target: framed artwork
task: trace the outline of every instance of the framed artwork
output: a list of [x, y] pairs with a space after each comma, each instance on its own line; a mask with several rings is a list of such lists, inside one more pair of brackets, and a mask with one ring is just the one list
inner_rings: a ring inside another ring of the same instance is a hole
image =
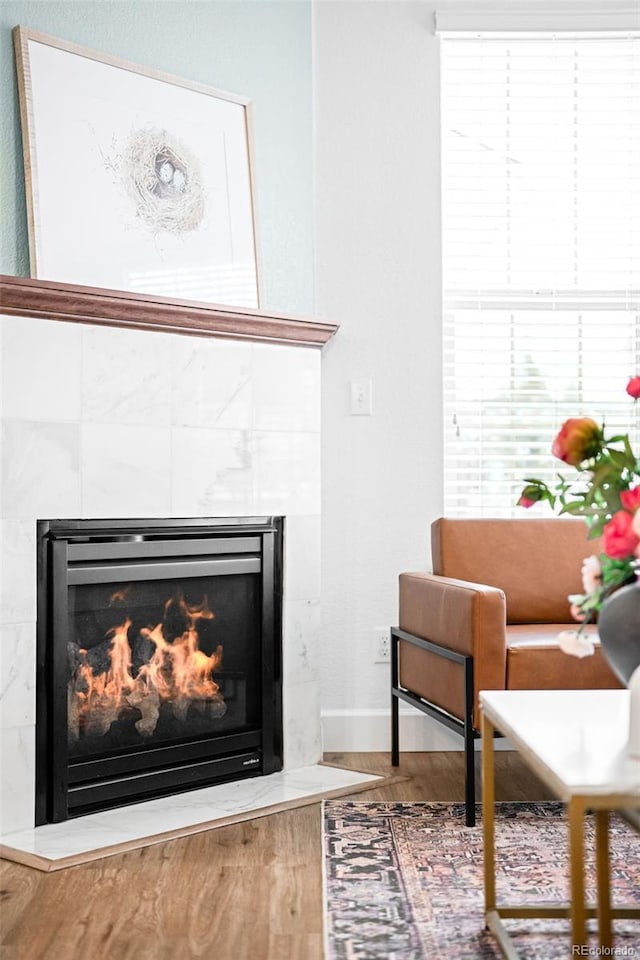
[[18, 26], [14, 30], [24, 151], [31, 271], [34, 278], [254, 308], [260, 305], [254, 190], [252, 169], [250, 104], [246, 99], [121, 60]]

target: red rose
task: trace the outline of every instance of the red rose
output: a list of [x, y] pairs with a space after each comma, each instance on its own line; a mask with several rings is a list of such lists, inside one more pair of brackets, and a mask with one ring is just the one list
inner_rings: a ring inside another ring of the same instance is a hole
[[635, 399], [640, 399], [640, 375], [632, 378], [629, 381], [626, 388], [626, 392]]
[[529, 499], [523, 495], [521, 495], [516, 504], [517, 505], [525, 508], [529, 508], [537, 502], [535, 500]]
[[636, 511], [640, 506], [640, 486], [635, 487], [635, 488], [621, 492], [620, 497], [621, 503], [624, 509], [632, 513]]
[[633, 554], [640, 540], [632, 528], [633, 520], [633, 515], [624, 510], [615, 513], [603, 529], [604, 549], [607, 556], [616, 559], [625, 559]]
[[552, 445], [552, 454], [559, 459], [568, 464], [577, 467], [585, 460], [596, 456], [602, 448], [602, 436], [600, 428], [594, 420], [587, 417], [581, 418], [571, 418], [564, 422]]

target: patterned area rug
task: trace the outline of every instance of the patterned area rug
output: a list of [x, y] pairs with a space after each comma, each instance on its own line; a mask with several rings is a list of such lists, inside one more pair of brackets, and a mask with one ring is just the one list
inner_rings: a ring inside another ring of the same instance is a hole
[[[330, 800], [324, 802], [325, 897], [326, 960], [496, 960], [502, 955], [491, 934], [484, 929], [482, 827], [466, 828], [463, 804], [394, 803]], [[567, 830], [562, 803], [543, 803], [501, 803], [496, 806], [496, 859], [498, 903], [568, 901]], [[622, 820], [611, 818], [612, 902], [640, 905], [640, 837]], [[532, 960], [568, 960], [573, 954], [567, 920], [512, 920], [507, 922], [520, 957]], [[640, 959], [640, 920], [614, 921], [616, 955]], [[588, 817], [586, 848], [588, 898], [595, 903], [595, 891], [590, 882], [593, 871], [593, 829]], [[594, 937], [588, 956], [601, 957]]]

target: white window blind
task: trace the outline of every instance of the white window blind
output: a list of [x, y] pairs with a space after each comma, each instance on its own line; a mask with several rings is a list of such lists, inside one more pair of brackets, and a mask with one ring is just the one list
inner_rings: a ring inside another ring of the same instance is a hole
[[630, 431], [635, 450], [640, 446], [640, 407], [624, 393], [628, 378], [640, 371], [640, 40], [633, 38], [564, 38], [442, 38], [443, 242], [444, 317], [445, 513], [452, 516], [510, 516], [524, 513], [514, 506], [526, 476], [552, 480], [558, 472], [571, 473], [550, 455], [551, 442], [564, 419], [585, 414], [606, 422], [608, 432]]

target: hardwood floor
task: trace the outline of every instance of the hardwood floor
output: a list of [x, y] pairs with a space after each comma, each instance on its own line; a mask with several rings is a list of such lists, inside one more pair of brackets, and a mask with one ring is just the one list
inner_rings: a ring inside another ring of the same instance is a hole
[[[0, 860], [0, 960], [250, 960], [321, 960], [323, 952], [320, 803], [260, 818], [49, 874]], [[326, 762], [385, 775], [403, 774], [408, 780], [353, 795], [358, 800], [462, 801], [463, 797], [463, 753], [402, 753], [400, 768], [391, 768], [388, 754], [376, 753], [326, 754]], [[525, 768], [515, 752], [496, 753], [497, 799], [534, 800], [549, 798], [548, 792]]]

